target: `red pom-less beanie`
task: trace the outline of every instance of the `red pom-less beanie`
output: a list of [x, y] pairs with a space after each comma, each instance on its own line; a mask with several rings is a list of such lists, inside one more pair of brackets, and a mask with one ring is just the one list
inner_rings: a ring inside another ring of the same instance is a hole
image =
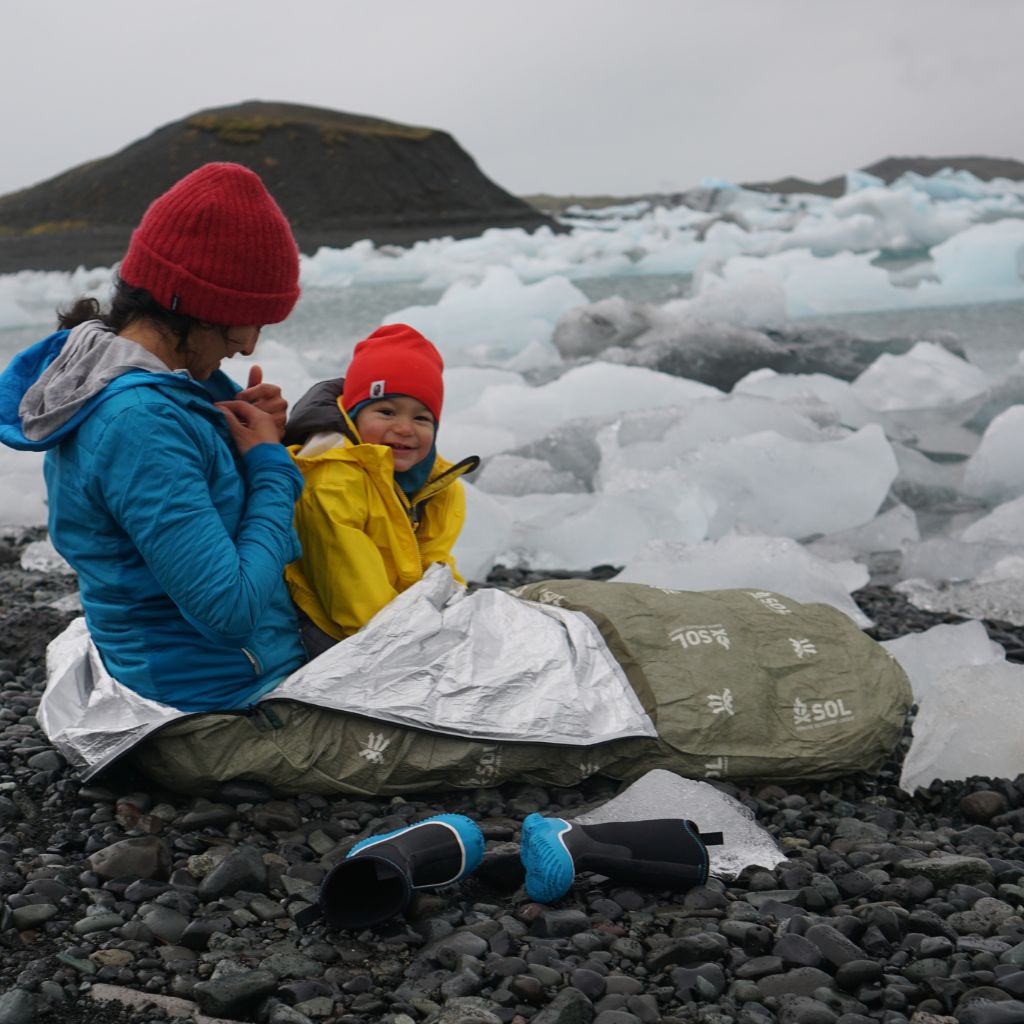
[[149, 206], [131, 241], [118, 273], [125, 285], [146, 289], [159, 305], [171, 311], [222, 326], [244, 326], [277, 323], [287, 318], [299, 296], [299, 263], [297, 247], [287, 220], [257, 174], [236, 163], [209, 163], [188, 174]]
[[443, 359], [433, 344], [409, 325], [393, 324], [379, 328], [355, 347], [353, 357], [345, 376], [341, 402], [345, 411], [350, 413], [358, 404], [392, 395], [406, 395], [418, 400], [433, 414], [435, 422], [439, 422], [443, 401]]

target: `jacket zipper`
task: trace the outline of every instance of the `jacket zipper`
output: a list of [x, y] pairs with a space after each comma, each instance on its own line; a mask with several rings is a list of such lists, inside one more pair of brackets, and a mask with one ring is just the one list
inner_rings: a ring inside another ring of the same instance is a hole
[[462, 475], [474, 471], [481, 461], [478, 456], [469, 456], [431, 480], [417, 493], [414, 500], [410, 500], [395, 482], [395, 491], [408, 517], [413, 533], [417, 532], [421, 523], [423, 510], [428, 501], [447, 487]]
[[250, 651], [243, 646], [240, 650], [250, 662], [255, 674], [259, 675], [262, 674], [262, 667], [257, 657]]

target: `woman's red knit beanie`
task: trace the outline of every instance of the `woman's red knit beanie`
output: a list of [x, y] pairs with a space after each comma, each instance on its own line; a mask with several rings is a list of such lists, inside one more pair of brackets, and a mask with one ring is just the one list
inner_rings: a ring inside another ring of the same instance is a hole
[[409, 325], [393, 324], [379, 328], [355, 347], [352, 360], [345, 376], [341, 403], [347, 413], [362, 402], [394, 395], [406, 395], [418, 400], [433, 414], [435, 422], [439, 422], [443, 401], [443, 359], [433, 344]]
[[299, 296], [299, 254], [287, 220], [257, 174], [239, 164], [211, 162], [190, 173], [152, 203], [134, 233], [118, 274], [127, 286], [145, 288], [159, 305], [173, 312], [223, 326], [261, 325], [280, 322], [288, 316]]

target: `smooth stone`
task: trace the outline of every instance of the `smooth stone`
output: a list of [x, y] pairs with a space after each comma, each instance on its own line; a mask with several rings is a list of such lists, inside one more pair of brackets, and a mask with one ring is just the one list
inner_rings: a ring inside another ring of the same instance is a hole
[[1001, 989], [1017, 999], [1024, 999], [1024, 971], [1014, 971], [1013, 973], [1007, 974], [997, 978], [995, 984]]
[[238, 813], [234, 807], [226, 804], [219, 804], [204, 802], [200, 805], [197, 801], [197, 806], [185, 813], [181, 820], [181, 827], [187, 830], [200, 830], [204, 828], [220, 829], [236, 821], [238, 817]]
[[546, 965], [538, 964], [530, 964], [528, 968], [529, 974], [536, 978], [544, 987], [553, 987], [562, 983], [562, 976], [560, 972]]
[[106, 931], [124, 924], [123, 918], [115, 913], [100, 913], [95, 915], [86, 916], [75, 923], [72, 930], [79, 935], [85, 935], [100, 931]]
[[545, 1002], [544, 984], [538, 979], [530, 974], [515, 976], [508, 985], [509, 990], [522, 1002], [535, 1006], [541, 1005]]
[[737, 979], [744, 980], [755, 980], [765, 976], [782, 974], [785, 968], [782, 958], [772, 955], [751, 958], [736, 968], [734, 974]]
[[981, 882], [991, 882], [994, 878], [994, 870], [988, 862], [979, 858], [956, 855], [943, 855], [939, 857], [902, 860], [895, 864], [896, 875], [907, 878], [920, 875], [941, 889], [958, 883], [975, 884]]
[[850, 817], [839, 818], [833, 833], [834, 838], [848, 839], [856, 842], [871, 843], [881, 843], [889, 840], [889, 831], [873, 823]]
[[252, 809], [249, 813], [249, 819], [254, 828], [264, 832], [285, 831], [293, 831], [300, 828], [302, 824], [302, 816], [293, 803], [277, 800], [271, 800]]
[[0, 1024], [29, 1024], [35, 1019], [35, 1006], [32, 994], [22, 988], [13, 988], [0, 995]]
[[171, 863], [170, 853], [165, 842], [154, 835], [122, 840], [94, 852], [87, 859], [90, 868], [102, 879], [126, 878], [145, 879], [168, 879]]
[[642, 1024], [641, 1019], [632, 1013], [622, 1010], [606, 1010], [597, 1014], [593, 1019], [593, 1024]]
[[819, 924], [811, 927], [806, 931], [805, 938], [819, 949], [826, 961], [836, 967], [851, 961], [865, 959], [863, 950], [854, 943], [842, 933], [830, 925]]
[[154, 906], [142, 915], [141, 920], [149, 929], [155, 937], [168, 944], [178, 944], [190, 922], [188, 917], [183, 914], [168, 907]]
[[956, 1011], [956, 1016], [960, 1024], [1024, 1024], [1024, 1002], [1016, 1000], [1009, 1000], [996, 1002], [984, 1000], [972, 1002], [965, 1006], [962, 1000]]
[[669, 966], [676, 965], [699, 964], [723, 959], [727, 955], [729, 948], [728, 940], [724, 936], [707, 932], [701, 932], [685, 938], [672, 940], [648, 955], [646, 962], [649, 969], [657, 971]]
[[564, 910], [547, 910], [537, 917], [531, 929], [531, 934], [551, 938], [567, 937], [576, 933], [589, 930], [591, 924], [589, 915], [577, 910], [568, 909]]
[[820, 950], [804, 936], [793, 933], [786, 933], [779, 938], [772, 948], [772, 952], [775, 956], [780, 957], [786, 967], [816, 967], [822, 961], [822, 955]]
[[[605, 977], [605, 990], [607, 994], [628, 995], [640, 994], [643, 990], [643, 984], [639, 979], [620, 974], [614, 974]], [[721, 969], [711, 965], [706, 965], [709, 967], [721, 973]]]
[[837, 968], [835, 977], [837, 985], [846, 992], [854, 992], [862, 986], [874, 984], [881, 980], [883, 972], [883, 965], [875, 960], [861, 959], [846, 962]]
[[228, 932], [231, 928], [231, 922], [225, 915], [191, 920], [178, 939], [182, 945], [192, 949], [201, 951], [207, 949], [212, 936]]
[[592, 1001], [599, 999], [606, 991], [606, 978], [595, 971], [582, 968], [573, 971], [568, 979], [571, 986], [581, 991], [586, 997]]
[[777, 1017], [778, 1024], [835, 1024], [838, 1015], [826, 1005], [813, 998], [805, 996], [786, 996], [781, 999]]
[[197, 891], [201, 900], [210, 901], [232, 895], [241, 890], [257, 893], [265, 893], [267, 884], [267, 870], [260, 850], [250, 845], [243, 845], [234, 850], [215, 865], [201, 880]]
[[530, 1020], [530, 1024], [585, 1024], [593, 1019], [593, 1008], [591, 1003], [583, 993], [574, 988], [567, 988], [559, 992], [549, 1004], [538, 1011]]
[[275, 991], [277, 987], [277, 979], [272, 972], [261, 970], [244, 970], [212, 980], [198, 983], [194, 989], [194, 998], [203, 1012], [215, 1017], [233, 1017], [258, 1003], [261, 999]]
[[758, 980], [756, 984], [763, 997], [793, 995], [811, 997], [816, 989], [823, 987], [832, 988], [834, 985], [833, 978], [816, 967], [797, 968], [780, 975], [766, 977]]
[[[703, 1001], [717, 999], [726, 988], [726, 979], [722, 968], [716, 964], [705, 964], [696, 968], [676, 968], [669, 975], [680, 999], [690, 1001]], [[611, 979], [609, 979], [608, 991], [612, 992]]]
[[50, 904], [43, 903], [41, 904], [29, 904], [25, 906], [13, 909], [11, 913], [11, 924], [18, 932], [36, 928], [58, 915], [60, 909]]
[[128, 950], [116, 948], [98, 950], [90, 954], [89, 959], [99, 967], [125, 967], [134, 960], [133, 954]]

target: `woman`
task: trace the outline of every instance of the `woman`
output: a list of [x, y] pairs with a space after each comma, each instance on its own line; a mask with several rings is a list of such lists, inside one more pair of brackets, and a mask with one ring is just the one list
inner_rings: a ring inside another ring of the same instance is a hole
[[281, 444], [285, 407], [279, 388], [263, 383], [257, 367], [243, 392], [219, 369], [222, 359], [253, 352], [262, 325], [286, 319], [298, 297], [298, 253], [288, 223], [256, 174], [237, 164], [205, 164], [152, 203], [130, 241], [109, 312], [102, 314], [95, 300], [81, 299], [59, 319], [61, 329], [16, 357], [0, 379], [0, 439], [15, 448], [45, 450], [50, 538], [77, 573], [88, 628], [111, 676], [143, 696], [189, 712], [246, 707], [304, 661], [294, 614], [283, 579], [283, 567], [299, 554], [291, 523], [302, 480]]

